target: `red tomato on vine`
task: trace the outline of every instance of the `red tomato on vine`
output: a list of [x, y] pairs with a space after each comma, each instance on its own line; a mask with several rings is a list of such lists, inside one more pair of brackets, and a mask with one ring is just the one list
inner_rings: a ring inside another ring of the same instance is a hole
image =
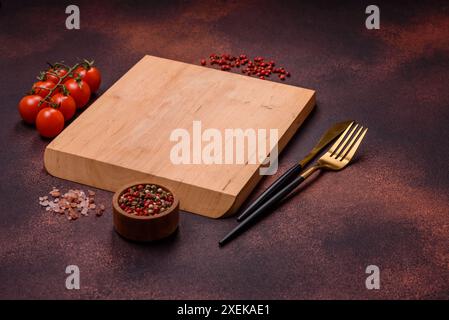
[[38, 131], [43, 137], [52, 138], [56, 136], [63, 130], [64, 126], [64, 117], [62, 113], [54, 108], [48, 107], [39, 111], [39, 112], [36, 118], [36, 127]]
[[35, 123], [38, 112], [43, 108], [39, 105], [40, 100], [41, 102], [42, 97], [38, 95], [27, 95], [21, 99], [18, 105], [18, 109], [21, 117], [26, 123], [33, 124]]
[[50, 81], [56, 84], [60, 81], [59, 80], [67, 74], [67, 70], [61, 68], [59, 69], [52, 68], [48, 70], [47, 70], [44, 77], [46, 81]]
[[57, 105], [57, 109], [63, 114], [65, 121], [67, 121], [71, 119], [74, 115], [76, 111], [76, 103], [74, 99], [70, 96], [67, 96], [62, 93], [56, 93], [53, 97], [52, 95], [51, 102], [52, 102]]
[[88, 102], [90, 98], [91, 92], [89, 85], [83, 80], [79, 80], [71, 79], [64, 83], [65, 87], [70, 92], [70, 96], [75, 100], [77, 108], [80, 109], [85, 107], [85, 106]]
[[35, 83], [34, 83], [32, 88], [32, 92], [36, 95], [38, 95], [44, 98], [49, 94], [50, 90], [54, 88], [57, 85], [53, 82], [49, 81], [39, 81]]
[[98, 68], [91, 66], [83, 67], [85, 66], [80, 66], [76, 69], [75, 70], [75, 74], [77, 75], [88, 84], [90, 88], [92, 93], [96, 93], [99, 88], [101, 83], [101, 74]]

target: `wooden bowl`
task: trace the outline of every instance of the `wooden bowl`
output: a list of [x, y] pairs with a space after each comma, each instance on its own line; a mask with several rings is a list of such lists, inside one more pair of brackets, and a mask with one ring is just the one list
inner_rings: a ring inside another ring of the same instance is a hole
[[[179, 201], [175, 194], [172, 191], [165, 187], [151, 182], [139, 182], [128, 184], [122, 187], [114, 194], [112, 202], [113, 208], [113, 221], [115, 230], [122, 236], [127, 239], [134, 241], [140, 241], [145, 242], [158, 240], [169, 236], [177, 229], [179, 218]], [[139, 184], [153, 184], [173, 194], [174, 200], [172, 206], [163, 212], [152, 216], [137, 216], [129, 214], [120, 208], [118, 200], [121, 195], [126, 189]]]

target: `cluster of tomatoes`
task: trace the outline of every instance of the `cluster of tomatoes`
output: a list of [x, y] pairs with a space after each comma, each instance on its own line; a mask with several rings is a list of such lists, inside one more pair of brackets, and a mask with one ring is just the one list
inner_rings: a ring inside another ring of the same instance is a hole
[[18, 107], [19, 112], [22, 118], [26, 123], [35, 124], [38, 131], [41, 135], [48, 138], [52, 138], [58, 135], [63, 129], [66, 122], [73, 118], [77, 110], [81, 110], [85, 108], [90, 99], [91, 95], [98, 90], [101, 82], [101, 72], [90, 62], [86, 60], [71, 67], [61, 63], [56, 63], [52, 65], [45, 71], [40, 74], [37, 82], [33, 84], [31, 92], [20, 100]]

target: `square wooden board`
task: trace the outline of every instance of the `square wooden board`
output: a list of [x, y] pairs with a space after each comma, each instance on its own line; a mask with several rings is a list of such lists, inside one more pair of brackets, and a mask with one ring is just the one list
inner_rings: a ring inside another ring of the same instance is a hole
[[235, 213], [260, 179], [258, 164], [173, 164], [170, 159], [170, 151], [176, 143], [168, 139], [175, 128], [184, 128], [192, 134], [193, 121], [201, 121], [202, 129], [215, 128], [220, 130], [237, 128], [246, 129], [278, 129], [279, 137], [278, 147], [280, 152], [302, 123], [315, 105], [315, 91], [237, 74], [146, 55], [48, 145], [45, 151], [44, 161], [47, 171], [54, 176], [111, 191], [115, 191], [124, 184], [139, 180], [150, 181], [168, 187], [179, 197], [182, 210], [214, 218]]

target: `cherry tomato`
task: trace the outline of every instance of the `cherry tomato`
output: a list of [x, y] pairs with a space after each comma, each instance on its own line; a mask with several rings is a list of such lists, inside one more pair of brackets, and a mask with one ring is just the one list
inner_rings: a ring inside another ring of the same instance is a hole
[[60, 78], [66, 75], [67, 74], [67, 70], [60, 68], [62, 69], [58, 69], [50, 68], [45, 74], [45, 79], [46, 81], [50, 81], [56, 84], [59, 82]]
[[90, 67], [86, 69], [85, 67], [81, 66], [75, 70], [75, 74], [80, 75], [78, 76], [86, 82], [87, 82], [90, 88], [92, 93], [96, 93], [99, 88], [101, 83], [101, 74], [98, 68], [94, 67]]
[[75, 79], [71, 79], [64, 83], [64, 84], [72, 97], [75, 100], [77, 108], [80, 109], [84, 107], [88, 102], [90, 98], [91, 93], [89, 85], [84, 81], [83, 80], [77, 81]]
[[42, 106], [39, 106], [39, 102], [41, 101], [42, 97], [38, 95], [27, 95], [21, 99], [18, 105], [18, 109], [21, 116], [24, 121], [30, 124], [34, 124], [35, 123], [38, 112], [42, 109]]
[[67, 121], [71, 119], [74, 115], [76, 111], [76, 103], [74, 99], [70, 96], [65, 96], [64, 94], [60, 93], [56, 93], [53, 97], [52, 95], [51, 102], [52, 102], [58, 105], [57, 109], [63, 114], [65, 121]]
[[39, 112], [36, 118], [36, 126], [39, 133], [43, 136], [48, 138], [52, 138], [56, 136], [63, 130], [64, 126], [64, 117], [61, 111], [48, 107], [39, 111]]
[[76, 71], [71, 71], [73, 72], [67, 75], [66, 76], [63, 81], [63, 83], [65, 83], [70, 80], [73, 79], [75, 79], [78, 75], [74, 72]]
[[39, 81], [35, 83], [34, 82], [32, 89], [34, 93], [35, 94], [40, 96], [43, 98], [44, 98], [49, 94], [50, 90], [54, 88], [56, 84], [50, 81]]

